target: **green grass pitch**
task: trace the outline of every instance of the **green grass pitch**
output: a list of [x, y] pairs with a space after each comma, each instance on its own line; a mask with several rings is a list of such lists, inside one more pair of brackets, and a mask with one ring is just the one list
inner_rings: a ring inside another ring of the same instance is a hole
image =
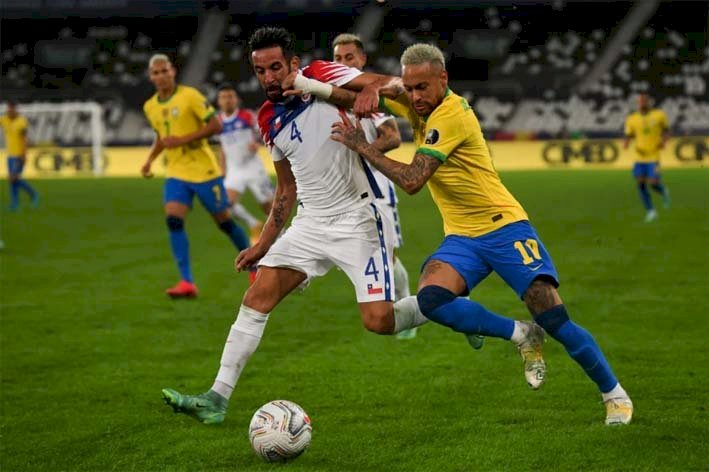
[[[672, 191], [673, 207], [652, 224], [642, 223], [643, 213], [630, 173], [615, 171], [506, 172], [502, 178], [525, 207], [563, 278], [560, 291], [573, 318], [593, 333], [637, 406], [634, 422], [629, 427], [604, 427], [604, 408], [593, 385], [553, 339], [546, 342], [547, 383], [536, 393], [525, 385], [517, 352], [509, 343], [490, 339], [481, 352], [471, 351], [462, 335], [429, 323], [409, 342], [368, 333], [361, 327], [352, 289], [342, 272], [333, 271], [302, 294], [291, 295], [271, 316], [263, 341], [238, 383], [225, 424], [211, 428], [174, 413], [160, 401], [160, 388], [169, 387], [192, 393], [207, 390], [215, 376], [224, 341], [247, 283], [245, 275], [232, 272], [234, 250], [200, 207], [186, 221], [195, 276], [202, 293], [197, 301], [170, 301], [162, 291], [177, 280], [161, 209], [162, 182], [120, 179], [37, 181], [43, 199], [39, 209], [2, 214], [2, 238], [7, 246], [0, 254], [1, 430], [0, 469], [4, 471], [239, 471], [278, 470], [301, 471], [638, 470], [708, 470], [707, 442], [709, 386], [709, 169], [666, 171], [665, 178]], [[308, 452], [287, 465], [267, 465], [250, 450], [246, 426], [257, 406], [279, 397], [300, 403], [313, 419], [313, 440]], [[419, 195], [400, 197], [405, 243], [401, 256], [416, 283], [419, 263], [441, 242], [440, 218], [426, 190]], [[523, 320], [529, 316], [511, 291], [494, 274], [472, 293], [474, 298], [493, 310]], [[2, 186], [3, 206], [7, 205], [7, 183]]]

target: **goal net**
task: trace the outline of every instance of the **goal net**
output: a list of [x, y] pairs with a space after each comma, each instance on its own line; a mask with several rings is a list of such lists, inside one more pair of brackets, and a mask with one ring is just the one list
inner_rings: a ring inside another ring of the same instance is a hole
[[[40, 170], [49, 171], [53, 170], [60, 171], [64, 167], [71, 167], [79, 173], [92, 173], [97, 176], [102, 175], [104, 170], [103, 143], [104, 138], [103, 109], [101, 105], [95, 102], [36, 102], [24, 104], [17, 103], [18, 112], [29, 120], [28, 135], [28, 159]], [[41, 150], [53, 147], [71, 149], [71, 153], [50, 153]], [[0, 114], [6, 113], [6, 103], [0, 105]]]

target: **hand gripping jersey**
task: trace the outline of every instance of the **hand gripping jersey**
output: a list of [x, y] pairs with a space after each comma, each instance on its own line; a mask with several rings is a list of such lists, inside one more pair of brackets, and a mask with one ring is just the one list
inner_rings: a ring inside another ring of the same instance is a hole
[[[264, 143], [269, 147], [274, 161], [288, 159], [297, 184], [297, 194], [299, 202], [299, 212], [322, 216], [341, 214], [361, 207], [371, 202], [372, 196], [360, 157], [341, 143], [334, 141], [330, 138], [331, 124], [341, 120], [344, 111], [320, 99], [311, 96], [291, 97], [280, 103], [266, 101], [259, 111], [258, 122]], [[362, 73], [356, 69], [324, 61], [315, 61], [302, 70], [303, 75], [337, 86], [344, 85]]]

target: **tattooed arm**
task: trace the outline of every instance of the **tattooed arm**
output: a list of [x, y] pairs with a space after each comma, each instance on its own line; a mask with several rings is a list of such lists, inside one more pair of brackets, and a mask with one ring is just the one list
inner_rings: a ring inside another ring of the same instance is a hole
[[439, 160], [423, 153], [417, 152], [409, 165], [388, 158], [368, 142], [359, 122], [356, 127], [344, 116], [343, 121], [332, 124], [332, 139], [342, 143], [362, 156], [376, 168], [410, 195], [417, 193], [434, 173], [441, 164]]
[[291, 168], [290, 163], [285, 157], [274, 163], [277, 179], [275, 195], [270, 214], [263, 228], [259, 241], [253, 246], [242, 251], [236, 258], [235, 267], [237, 271], [253, 266], [264, 256], [283, 229], [291, 213], [296, 200], [296, 183]]

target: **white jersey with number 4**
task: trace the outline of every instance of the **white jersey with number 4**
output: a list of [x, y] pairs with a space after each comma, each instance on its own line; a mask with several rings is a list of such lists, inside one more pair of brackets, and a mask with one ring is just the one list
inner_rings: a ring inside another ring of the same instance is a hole
[[[325, 274], [336, 265], [345, 272], [354, 286], [358, 302], [393, 301], [394, 285], [390, 272], [392, 251], [388, 249], [381, 216], [375, 205], [363, 162], [359, 155], [331, 138], [331, 124], [341, 121], [344, 111], [322, 100], [311, 97], [293, 97], [281, 103], [266, 102], [259, 111], [258, 122], [264, 141], [270, 148], [274, 161], [288, 160], [297, 185], [298, 212], [287, 231], [271, 246], [258, 265], [269, 267], [286, 267], [307, 274], [306, 284], [311, 279]], [[301, 71], [303, 75], [338, 86], [346, 84], [362, 73], [358, 70], [335, 63], [316, 61]]]
[[[273, 160], [288, 159], [297, 183], [297, 194], [301, 211], [311, 214], [324, 216], [340, 214], [368, 204], [372, 198], [361, 160], [357, 154], [342, 144], [331, 139], [331, 124], [342, 120], [343, 111], [323, 100], [310, 96], [290, 98], [280, 103], [267, 101], [259, 111], [258, 120], [263, 140], [270, 149]], [[356, 69], [324, 61], [315, 61], [301, 71], [304, 76], [337, 86], [346, 84], [362, 73]]]

